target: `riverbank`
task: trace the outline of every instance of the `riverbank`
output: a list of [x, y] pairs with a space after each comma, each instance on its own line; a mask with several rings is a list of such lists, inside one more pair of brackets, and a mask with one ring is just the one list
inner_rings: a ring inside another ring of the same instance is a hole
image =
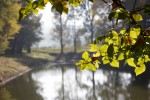
[[73, 50], [67, 49], [66, 49], [64, 54], [62, 55], [60, 55], [60, 49], [47, 48], [44, 48], [40, 49], [33, 49], [31, 53], [30, 54], [16, 55], [9, 55], [0, 57], [0, 86], [17, 77], [23, 75], [23, 74], [28, 72], [34, 69], [42, 67], [51, 62], [54, 63], [60, 63], [62, 62], [73, 63], [75, 62], [71, 60], [75, 60], [80, 59], [77, 57], [81, 56], [81, 53], [76, 53], [70, 52]]
[[[43, 53], [38, 52], [34, 52], [30, 54], [17, 55], [1, 56], [0, 59], [0, 86], [1, 86], [10, 81], [16, 78], [17, 77], [22, 75], [34, 69], [39, 68], [45, 65], [49, 62], [50, 62], [50, 59], [49, 60], [48, 57], [49, 54], [48, 53], [44, 55], [47, 55], [47, 56], [42, 55]], [[34, 57], [36, 56], [33, 56], [33, 54], [38, 56]], [[50, 56], [49, 59], [50, 57], [51, 58]]]
[[13, 58], [4, 57], [0, 57], [0, 85], [2, 85], [11, 80], [27, 72], [31, 70], [31, 68], [28, 68], [30, 67], [24, 65], [19, 62], [15, 61], [15, 59]]

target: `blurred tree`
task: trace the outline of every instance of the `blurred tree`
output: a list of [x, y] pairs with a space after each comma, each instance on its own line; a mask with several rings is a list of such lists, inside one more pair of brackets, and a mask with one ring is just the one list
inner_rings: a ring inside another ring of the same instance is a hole
[[69, 41], [69, 37], [68, 39], [69, 33], [67, 28], [67, 24], [68, 18], [64, 19], [66, 18], [62, 16], [64, 15], [59, 14], [58, 12], [54, 11], [54, 23], [55, 25], [53, 29], [53, 34], [50, 34], [54, 40], [58, 40], [60, 43], [61, 52], [59, 53], [63, 54], [64, 52], [64, 48], [66, 43], [70, 43], [67, 41]]
[[70, 36], [73, 41], [74, 53], [78, 52], [77, 51], [77, 48], [80, 48], [77, 46], [81, 45], [81, 41], [79, 37], [83, 36], [86, 32], [85, 28], [80, 26], [83, 24], [82, 21], [80, 23], [76, 22], [80, 20], [82, 16], [81, 17], [82, 13], [81, 6], [80, 6], [76, 8], [72, 7], [70, 7], [70, 12], [68, 13], [68, 17], [69, 23], [68, 21], [69, 26], [68, 24], [69, 32]]
[[22, 27], [19, 33], [19, 34], [16, 35], [14, 40], [10, 43], [11, 51], [12, 53], [21, 54], [22, 54], [23, 49], [24, 49], [28, 52], [26, 53], [30, 53], [31, 52], [31, 48], [34, 44], [38, 42], [42, 39], [40, 35], [42, 34], [41, 31], [40, 17], [36, 17], [35, 15], [30, 15], [20, 22], [22, 25]]
[[0, 54], [3, 54], [4, 52], [8, 47], [10, 40], [12, 40], [14, 37], [16, 33], [18, 33], [21, 27], [21, 25], [19, 25], [17, 21], [18, 15], [16, 12], [18, 12], [21, 6], [21, 5], [17, 3], [17, 0], [15, 1], [0, 0]]
[[[150, 15], [150, 4], [143, 5], [142, 7], [136, 6], [137, 2], [137, 0], [131, 1], [129, 1], [133, 3], [132, 8], [131, 10], [126, 9], [126, 7], [124, 4], [123, 0], [114, 0], [110, 3], [109, 4], [106, 0], [102, 0], [104, 3], [111, 6], [111, 10], [109, 13], [108, 19], [111, 21], [115, 21], [116, 25], [121, 21], [123, 22], [122, 27], [122, 28], [117, 30], [114, 28], [109, 30], [108, 34], [106, 35], [99, 36], [95, 39], [94, 44], [90, 44], [90, 49], [89, 51], [93, 53], [92, 57], [88, 52], [85, 51], [82, 55], [83, 59], [76, 63], [77, 66], [80, 66], [81, 70], [88, 69], [95, 71], [98, 67], [99, 69], [99, 63], [100, 65], [102, 60], [103, 64], [109, 64], [110, 66], [120, 68], [119, 64], [122, 59], [126, 64], [127, 64], [133, 68], [136, 75], [136, 76], [145, 72], [146, 68], [145, 63], [149, 62], [150, 60], [150, 50], [149, 46], [150, 42], [150, 34], [149, 29], [144, 29], [141, 23], [142, 23], [143, 19], [141, 12]], [[53, 0], [39, 0], [37, 1], [29, 2], [28, 6], [25, 7], [20, 10], [20, 15], [19, 19], [21, 20], [23, 17], [36, 10], [42, 5], [44, 7], [49, 1], [52, 5], [52, 9], [56, 9], [61, 15], [62, 13], [63, 12], [68, 13], [68, 5], [79, 6], [83, 0], [72, 0], [67, 1], [65, 0], [59, 0], [61, 1]], [[93, 22], [95, 15], [95, 11], [91, 11], [85, 16], [93, 15], [89, 17], [88, 17], [91, 23], [92, 21]], [[90, 26], [92, 26], [92, 28], [90, 28], [91, 32], [91, 43], [93, 43], [93, 37], [94, 37], [93, 33], [93, 25], [94, 24], [90, 23]], [[93, 0], [85, 0], [88, 3], [85, 7], [89, 8], [89, 1], [94, 2]], [[34, 4], [36, 6], [30, 6]]]

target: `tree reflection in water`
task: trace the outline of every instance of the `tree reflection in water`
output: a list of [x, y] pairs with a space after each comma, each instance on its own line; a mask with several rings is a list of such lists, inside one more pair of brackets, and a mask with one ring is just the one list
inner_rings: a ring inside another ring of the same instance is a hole
[[4, 87], [0, 88], [0, 100], [16, 100], [16, 99], [12, 97], [11, 93]]
[[[93, 97], [93, 93], [96, 93], [94, 94], [96, 100], [138, 100], [139, 97], [144, 98], [144, 100], [148, 100], [149, 99], [148, 92], [149, 91], [148, 88], [142, 88], [138, 86], [132, 86], [133, 80], [134, 82], [132, 75], [129, 73], [119, 72], [115, 71], [97, 70], [94, 74], [95, 88], [95, 92], [93, 92], [93, 77], [91, 71], [86, 70], [82, 72], [76, 72], [79, 70], [73, 67], [75, 66], [69, 67], [71, 68], [64, 66], [66, 65], [60, 65], [58, 66], [53, 67], [55, 68], [50, 68], [48, 72], [52, 76], [51, 78], [55, 77], [56, 74], [57, 76], [58, 74], [59, 78], [54, 80], [50, 79], [46, 79], [46, 80], [50, 80], [52, 82], [48, 84], [51, 85], [51, 83], [53, 83], [55, 87], [52, 88], [55, 90], [55, 97], [53, 98], [49, 97], [52, 95], [47, 96], [47, 99], [43, 99], [46, 100], [94, 100]], [[48, 75], [45, 73], [44, 72], [44, 76], [40, 75], [40, 76], [45, 77]], [[43, 90], [49, 87], [42, 87], [42, 91]], [[51, 88], [51, 91], [54, 91], [53, 89]], [[43, 94], [45, 93], [43, 92], [42, 92]], [[52, 74], [56, 73], [53, 75]], [[35, 80], [38, 81], [40, 80]]]
[[[24, 75], [12, 81], [0, 88], [0, 100], [94, 100], [93, 96], [93, 92], [96, 100], [150, 100], [150, 91], [148, 87], [149, 85], [150, 87], [149, 81], [149, 77], [147, 73], [143, 74], [144, 76], [137, 77], [140, 79], [138, 79], [129, 73], [119, 72], [115, 71], [111, 71], [99, 69], [94, 73], [95, 91], [94, 93], [93, 90], [93, 77], [91, 71], [86, 70], [81, 72], [78, 72], [78, 68], [72, 65], [58, 65], [53, 67], [40, 69]], [[67, 66], [72, 66], [70, 67], [65, 67]]]

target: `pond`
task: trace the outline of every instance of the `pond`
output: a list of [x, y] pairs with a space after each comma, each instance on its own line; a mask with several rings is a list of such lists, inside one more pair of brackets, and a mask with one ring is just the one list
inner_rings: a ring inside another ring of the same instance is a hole
[[[95, 100], [107, 100], [150, 100], [150, 90], [148, 86], [145, 87], [132, 84], [134, 80], [134, 79], [130, 73], [111, 71], [104, 70], [100, 69], [93, 73], [91, 71], [87, 70], [80, 72], [75, 66], [71, 65], [56, 65], [58, 66], [46, 67], [41, 69], [35, 70], [17, 78], [12, 81], [1, 87], [0, 88], [0, 100]], [[94, 76], [94, 81], [93, 78], [93, 74]]]

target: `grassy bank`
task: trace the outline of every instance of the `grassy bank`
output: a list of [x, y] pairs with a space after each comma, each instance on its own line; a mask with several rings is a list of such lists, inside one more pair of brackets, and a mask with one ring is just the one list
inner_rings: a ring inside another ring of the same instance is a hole
[[6, 57], [0, 57], [0, 82], [1, 84], [5, 82], [6, 81], [7, 81], [11, 78], [17, 75], [26, 71], [30, 70], [30, 68], [29, 67], [24, 65], [21, 63], [16, 61], [15, 59]]
[[47, 52], [43, 52], [42, 53], [43, 49], [40, 50], [36, 49], [30, 54], [25, 54], [25, 53], [22, 55], [13, 55], [1, 56], [0, 59], [0, 85], [1, 85], [21, 75], [35, 68], [38, 68], [51, 61], [54, 60], [55, 57], [51, 56], [47, 50]]
[[[64, 63], [66, 60], [66, 62], [72, 59], [77, 55], [71, 51], [73, 51], [73, 50], [69, 48], [65, 49], [64, 51], [65, 51], [63, 55], [64, 56], [60, 56], [60, 49], [48, 48], [44, 48], [40, 49], [33, 49], [31, 53], [29, 54], [24, 53], [23, 55], [14, 55], [4, 56], [0, 57], [0, 84], [4, 83], [18, 76], [19, 75], [23, 74], [28, 71], [35, 68], [38, 68], [48, 63], [49, 62], [56, 62], [56, 60], [61, 60], [63, 57], [64, 61], [63, 59]], [[79, 50], [80, 53], [83, 50]], [[78, 53], [78, 55], [82, 55], [80, 54]]]

